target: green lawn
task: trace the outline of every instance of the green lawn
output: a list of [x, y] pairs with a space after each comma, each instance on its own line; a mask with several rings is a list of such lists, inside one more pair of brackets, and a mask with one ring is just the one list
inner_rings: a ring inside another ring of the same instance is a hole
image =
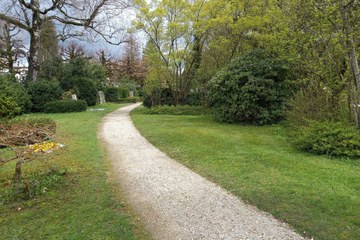
[[[59, 170], [67, 173], [55, 184], [49, 184], [52, 178], [46, 180], [49, 187], [44, 194], [29, 200], [16, 201], [0, 205], [0, 239], [127, 239], [146, 238], [146, 234], [138, 227], [134, 225], [128, 215], [129, 210], [123, 205], [121, 194], [113, 187], [112, 175], [109, 164], [104, 158], [104, 151], [98, 141], [96, 134], [98, 125], [104, 115], [121, 106], [117, 104], [106, 104], [101, 106], [106, 111], [58, 114], [38, 114], [34, 116], [46, 116], [54, 119], [57, 124], [57, 140], [65, 144], [65, 148], [63, 153], [46, 162], [40, 161], [29, 163], [23, 166], [24, 177], [28, 177], [37, 172], [43, 175], [51, 169]], [[0, 194], [9, 189], [9, 179], [13, 176], [14, 165], [8, 164], [0, 168]]]
[[360, 160], [343, 160], [308, 154], [297, 151], [289, 144], [283, 127], [279, 125], [269, 126], [257, 126], [215, 123], [211, 116], [180, 116], [158, 115], [142, 115], [140, 110], [135, 110], [132, 115], [133, 121], [142, 134], [154, 144], [169, 155], [210, 180], [217, 183], [249, 203], [255, 205], [292, 225], [302, 235], [313, 237], [317, 239], [360, 239]]

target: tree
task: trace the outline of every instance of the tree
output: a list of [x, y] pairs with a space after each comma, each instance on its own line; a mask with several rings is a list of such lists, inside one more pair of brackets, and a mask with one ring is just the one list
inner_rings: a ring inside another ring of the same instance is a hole
[[22, 42], [19, 38], [20, 30], [14, 26], [5, 22], [0, 22], [0, 69], [6, 69], [12, 74], [16, 73], [15, 67], [15, 63], [21, 58], [25, 56], [24, 46]]
[[69, 62], [75, 59], [80, 58], [86, 58], [86, 52], [83, 46], [82, 47], [79, 43], [72, 41], [74, 42], [72, 42], [66, 46], [61, 48], [61, 55], [65, 60], [65, 61]]
[[191, 64], [196, 58], [192, 55], [196, 41], [199, 41], [199, 38], [195, 38], [195, 31], [193, 9], [195, 5], [200, 12], [202, 8], [202, 3], [207, 2], [203, 0], [194, 1], [182, 0], [164, 0], [156, 2], [148, 3], [145, 1], [136, 1], [138, 6], [138, 17], [136, 21], [137, 28], [143, 30], [149, 38], [149, 47], [145, 54], [145, 58], [151, 59], [155, 61], [148, 61], [149, 71], [157, 74], [158, 82], [162, 82], [163, 88], [168, 88], [171, 93], [173, 100], [173, 104], [177, 105], [181, 100], [187, 96], [192, 86], [192, 74], [188, 74], [199, 64]]
[[126, 0], [119, 1], [111, 0], [96, 0], [92, 1], [88, 0], [75, 1], [71, 0], [46, 0], [48, 1], [33, 0], [29, 1], [25, 0], [10, 0], [1, 6], [0, 20], [4, 21], [28, 32], [30, 39], [28, 57], [28, 81], [37, 79], [40, 67], [39, 51], [41, 42], [40, 38], [41, 28], [46, 21], [54, 21], [62, 28], [61, 39], [65, 39], [74, 36], [84, 35], [84, 30], [94, 33], [108, 41], [114, 40], [117, 43], [123, 42], [122, 38], [118, 39], [113, 39], [120, 30], [109, 19], [118, 14], [128, 6]]
[[118, 61], [120, 77], [123, 79], [134, 80], [137, 84], [142, 86], [146, 73], [146, 68], [145, 63], [142, 58], [140, 51], [140, 48], [138, 43], [137, 40], [133, 34], [132, 33], [128, 39], [127, 39], [125, 47], [124, 53], [119, 61]]
[[358, 106], [360, 94], [358, 86], [360, 84], [359, 80], [359, 71], [356, 48], [359, 46], [360, 36], [356, 34], [359, 30], [358, 22], [360, 21], [360, 5], [358, 1], [349, 0], [339, 1], [328, 0], [316, 1], [308, 0], [306, 1], [289, 1], [283, 2], [280, 8], [283, 16], [282, 22], [285, 27], [279, 30], [274, 36], [277, 40], [277, 48], [279, 52], [283, 52], [282, 55], [293, 62], [293, 70], [301, 84], [301, 91], [306, 95], [305, 91], [317, 89], [326, 89], [327, 95], [327, 100], [332, 107], [332, 114], [336, 119], [343, 110], [343, 103], [346, 97], [348, 98], [349, 113], [352, 113], [352, 117], [360, 128], [360, 114]]
[[59, 56], [58, 49], [59, 51], [58, 46], [57, 35], [56, 31], [55, 26], [52, 20], [48, 20], [43, 23], [41, 28], [40, 31], [40, 44], [39, 55], [40, 63], [42, 64], [48, 60], [52, 58]]

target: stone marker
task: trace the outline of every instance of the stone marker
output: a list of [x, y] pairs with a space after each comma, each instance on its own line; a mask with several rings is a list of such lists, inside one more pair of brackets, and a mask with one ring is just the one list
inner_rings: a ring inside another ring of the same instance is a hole
[[105, 96], [103, 91], [98, 91], [99, 101], [100, 104], [102, 104], [106, 102], [105, 100]]
[[74, 93], [71, 97], [72, 100], [77, 100], [77, 95], [75, 94]]
[[134, 97], [134, 91], [129, 91], [129, 96], [130, 98]]

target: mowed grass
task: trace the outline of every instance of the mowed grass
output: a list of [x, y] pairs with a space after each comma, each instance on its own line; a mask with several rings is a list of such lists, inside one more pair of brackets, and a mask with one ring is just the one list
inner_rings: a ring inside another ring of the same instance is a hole
[[132, 118], [136, 126], [148, 140], [172, 157], [210, 180], [219, 184], [245, 201], [256, 206], [293, 226], [300, 234], [317, 239], [360, 239], [360, 160], [344, 160], [302, 153], [294, 149], [287, 140], [284, 128], [280, 125], [268, 126], [257, 126], [230, 124], [220, 124], [214, 121], [211, 116], [189, 116], [145, 115], [141, 114], [141, 109], [133, 111]]
[[[35, 117], [49, 117], [55, 120], [57, 124], [57, 141], [65, 144], [65, 151], [48, 161], [36, 161], [23, 165], [23, 177], [36, 173], [43, 173], [51, 169], [65, 170], [66, 173], [61, 182], [46, 190], [45, 194], [30, 200], [20, 200], [0, 205], [0, 239], [136, 239], [135, 233], [143, 234], [141, 230], [135, 227], [128, 216], [127, 211], [121, 201], [121, 195], [115, 189], [111, 182], [111, 175], [109, 163], [105, 159], [104, 152], [97, 138], [97, 129], [102, 117], [106, 114], [120, 107], [118, 104], [106, 104], [101, 106], [105, 111], [58, 114], [36, 114]], [[5, 185], [12, 177], [15, 165], [9, 164], [0, 168], [0, 187], [10, 187]]]

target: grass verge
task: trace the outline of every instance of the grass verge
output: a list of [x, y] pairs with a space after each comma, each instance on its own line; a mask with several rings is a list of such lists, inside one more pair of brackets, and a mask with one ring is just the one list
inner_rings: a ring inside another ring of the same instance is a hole
[[[124, 205], [120, 200], [119, 192], [115, 191], [108, 177], [110, 167], [108, 162], [104, 161], [104, 152], [97, 139], [97, 128], [102, 116], [120, 107], [118, 103], [101, 105], [104, 111], [58, 114], [36, 114], [36, 116], [45, 116], [54, 119], [57, 124], [57, 140], [66, 145], [62, 153], [47, 161], [36, 161], [23, 165], [23, 177], [41, 186], [43, 194], [38, 195], [34, 198], [26, 200], [18, 200], [0, 204], [0, 225], [1, 239], [136, 239], [134, 232], [139, 234], [140, 239], [143, 232], [132, 224]], [[8, 164], [0, 168], [0, 193], [4, 198], [6, 191], [10, 188], [9, 183], [14, 171], [14, 164]]]
[[136, 126], [145, 137], [156, 146], [194, 171], [219, 184], [248, 203], [255, 205], [259, 208], [292, 225], [300, 234], [318, 239], [360, 239], [360, 160], [347, 160], [308, 154], [297, 151], [288, 142], [283, 129], [281, 125], [267, 126], [259, 126], [220, 124], [216, 122], [209, 116], [191, 116], [145, 115], [141, 114], [141, 108], [132, 112], [132, 118]]

